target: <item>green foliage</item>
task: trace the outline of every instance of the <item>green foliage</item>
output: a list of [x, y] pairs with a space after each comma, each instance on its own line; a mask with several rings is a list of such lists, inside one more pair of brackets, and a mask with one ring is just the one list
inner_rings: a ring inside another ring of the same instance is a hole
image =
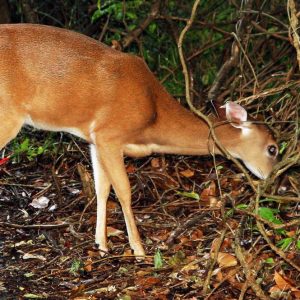
[[278, 210], [276, 209], [272, 209], [268, 207], [259, 207], [258, 211], [258, 215], [264, 219], [270, 222], [270, 223], [277, 224], [282, 224], [282, 223], [275, 215], [275, 213], [278, 213]]
[[265, 263], [270, 264], [274, 264], [274, 259], [270, 257], [266, 259], [265, 262]]
[[21, 142], [17, 141], [16, 139], [13, 143], [13, 150], [12, 159], [13, 159], [19, 162], [24, 155], [30, 162], [38, 156], [42, 154], [48, 149], [51, 144], [51, 140], [46, 140], [42, 146], [37, 146], [33, 141], [32, 143], [28, 137], [27, 137]]
[[289, 237], [281, 239], [278, 243], [277, 241], [277, 245], [276, 243], [277, 247], [282, 248], [280, 249], [284, 251], [288, 250], [288, 249], [293, 242], [295, 240], [292, 237]]
[[192, 192], [180, 192], [179, 190], [176, 194], [184, 197], [191, 198], [196, 200], [200, 200], [200, 197], [198, 193]]
[[185, 261], [186, 256], [184, 252], [183, 251], [179, 251], [174, 254], [176, 255], [174, 255], [169, 259], [168, 264], [172, 266], [177, 266], [184, 263]]
[[[236, 209], [245, 210], [249, 207], [248, 206], [247, 204], [239, 204], [235, 206]], [[232, 217], [234, 212], [234, 209], [229, 209], [226, 213], [226, 217]]]
[[300, 240], [297, 240], [296, 245], [297, 248], [300, 252]]
[[284, 154], [282, 153], [286, 150], [288, 143], [287, 142], [282, 142], [280, 145], [279, 153], [282, 154]]
[[71, 266], [69, 270], [70, 273], [75, 276], [79, 274], [78, 273], [82, 267], [83, 265], [83, 264], [80, 260], [76, 259], [74, 261], [73, 259]]
[[162, 268], [163, 264], [163, 258], [161, 253], [159, 249], [157, 249], [154, 256], [154, 267], [155, 269], [159, 269]]

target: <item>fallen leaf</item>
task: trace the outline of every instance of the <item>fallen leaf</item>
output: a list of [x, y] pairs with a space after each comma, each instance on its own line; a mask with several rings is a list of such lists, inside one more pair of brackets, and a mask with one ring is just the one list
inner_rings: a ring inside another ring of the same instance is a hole
[[123, 254], [123, 256], [126, 256], [124, 257], [128, 256], [129, 256], [129, 257], [133, 255], [132, 252], [132, 250], [130, 249], [126, 249]]
[[150, 288], [156, 284], [162, 281], [161, 280], [161, 279], [157, 277], [143, 277], [141, 278], [137, 278], [135, 281], [136, 285], [139, 286], [143, 287], [145, 289]]
[[208, 187], [204, 189], [203, 190], [200, 195], [201, 202], [202, 201], [209, 201], [209, 200], [211, 196], [215, 197], [216, 195], [216, 185], [214, 181], [212, 181], [210, 182]]
[[286, 290], [290, 290], [292, 291], [299, 292], [299, 290], [293, 286], [293, 284], [290, 279], [285, 276], [284, 276], [280, 274], [276, 271], [275, 270], [274, 279], [274, 280], [279, 289], [283, 291]]
[[292, 291], [293, 296], [294, 295], [296, 299], [300, 299], [300, 291]]
[[135, 173], [136, 169], [134, 165], [133, 164], [129, 164], [126, 168], [126, 170], [128, 174], [132, 174]]
[[159, 158], [153, 158], [151, 161], [151, 166], [154, 168], [160, 168], [161, 166]]
[[107, 210], [115, 210], [119, 208], [119, 207], [118, 203], [114, 201], [108, 200], [107, 203]]
[[88, 272], [91, 272], [92, 270], [92, 260], [91, 258], [87, 258], [86, 262], [84, 264], [84, 270]]
[[40, 255], [33, 254], [27, 253], [26, 252], [23, 256], [23, 258], [24, 260], [29, 259], [37, 259], [42, 261], [46, 261], [46, 258], [44, 256]]
[[226, 268], [228, 267], [232, 267], [237, 265], [237, 259], [232, 255], [228, 253], [219, 252], [218, 254], [217, 261], [220, 267]]
[[29, 293], [25, 294], [22, 296], [27, 299], [44, 299], [46, 298], [42, 295], [35, 294]]
[[187, 169], [186, 170], [180, 171], [180, 174], [185, 177], [188, 178], [192, 177], [192, 175], [193, 177], [195, 172], [193, 170]]
[[190, 271], [199, 270], [199, 264], [194, 261], [195, 262], [192, 262], [184, 266], [181, 270], [182, 273], [189, 274]]
[[119, 236], [124, 234], [124, 232], [115, 228], [108, 226], [107, 227], [107, 236], [110, 237], [115, 236]]
[[203, 238], [204, 234], [202, 230], [198, 229], [196, 229], [192, 232], [191, 236], [191, 240], [193, 241], [197, 241]]
[[4, 285], [4, 282], [0, 281], [0, 291], [5, 291], [6, 289]]
[[88, 250], [87, 253], [89, 257], [99, 257], [99, 251], [94, 251]]
[[47, 207], [50, 200], [49, 199], [49, 198], [43, 196], [38, 198], [33, 199], [33, 200], [29, 205], [34, 207], [35, 208], [42, 209]]

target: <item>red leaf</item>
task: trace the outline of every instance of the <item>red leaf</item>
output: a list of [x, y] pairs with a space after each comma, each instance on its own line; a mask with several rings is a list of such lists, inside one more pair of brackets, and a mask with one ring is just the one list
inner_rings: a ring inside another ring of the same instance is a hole
[[2, 165], [6, 163], [8, 160], [9, 162], [10, 157], [6, 157], [0, 160], [0, 165]]

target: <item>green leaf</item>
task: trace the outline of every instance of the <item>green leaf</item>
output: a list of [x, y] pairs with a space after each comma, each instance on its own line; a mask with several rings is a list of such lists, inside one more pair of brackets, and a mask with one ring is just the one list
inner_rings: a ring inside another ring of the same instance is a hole
[[100, 9], [99, 9], [97, 10], [93, 13], [93, 14], [91, 18], [92, 23], [93, 23], [99, 19], [103, 15]]
[[300, 240], [297, 240], [296, 245], [297, 249], [300, 250]]
[[248, 208], [248, 205], [246, 204], [240, 204], [236, 205], [236, 208], [242, 210], [244, 210]]
[[126, 12], [126, 17], [131, 20], [133, 20], [137, 19], [137, 15], [133, 12], [128, 12], [130, 11]]
[[71, 267], [69, 271], [72, 275], [77, 275], [77, 274], [80, 269], [82, 265], [81, 261], [76, 259], [74, 260], [73, 261]]
[[38, 155], [42, 154], [44, 152], [44, 148], [41, 146], [39, 146], [37, 152]]
[[29, 138], [26, 138], [21, 144], [20, 146], [20, 150], [24, 152], [28, 150], [29, 148]]
[[[260, 207], [258, 211], [258, 215], [264, 219], [272, 223], [277, 224], [282, 224], [282, 223], [279, 219], [278, 220], [274, 214], [274, 209], [273, 209], [266, 207]], [[275, 212], [278, 212], [278, 210], [275, 210]]]
[[157, 24], [153, 22], [148, 26], [149, 33], [150, 32], [152, 34], [154, 34], [157, 28]]
[[287, 147], [287, 142], [282, 142], [280, 145], [279, 153], [282, 154], [285, 150]]
[[272, 258], [267, 258], [265, 261], [265, 263], [270, 264], [274, 264], [274, 259]]
[[287, 250], [293, 241], [293, 238], [289, 237], [287, 238], [285, 238], [279, 241], [276, 245], [284, 251]]
[[208, 85], [210, 80], [210, 78], [208, 74], [204, 74], [201, 78], [201, 80], [204, 85]]
[[196, 200], [200, 200], [200, 197], [198, 193], [192, 192], [179, 192], [178, 190], [177, 195], [185, 196], [183, 197], [191, 198]]
[[158, 249], [155, 254], [154, 257], [154, 267], [155, 269], [159, 269], [162, 268], [163, 264], [163, 258], [161, 253], [159, 249]]
[[275, 217], [273, 212], [272, 209], [271, 209], [267, 207], [260, 207], [258, 211], [259, 216], [266, 220], [268, 220], [269, 222], [273, 222], [272, 221]]
[[275, 26], [268, 28], [267, 32], [268, 31], [270, 33], [274, 33], [278, 32], [278, 27], [276, 26]]

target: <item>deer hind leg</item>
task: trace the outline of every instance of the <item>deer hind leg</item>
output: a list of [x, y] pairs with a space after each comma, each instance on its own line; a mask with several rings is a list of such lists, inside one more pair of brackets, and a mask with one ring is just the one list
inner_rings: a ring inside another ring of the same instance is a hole
[[[17, 135], [21, 128], [24, 122], [24, 118], [22, 116], [18, 115], [14, 115], [10, 112], [5, 110], [0, 107], [0, 118], [1, 122], [0, 127], [0, 150], [13, 139]], [[1, 105], [1, 100], [0, 103]]]
[[95, 186], [97, 198], [97, 214], [96, 227], [95, 242], [98, 246], [101, 251], [100, 255], [104, 255], [108, 252], [107, 241], [106, 219], [107, 207], [107, 201], [109, 194], [111, 186], [106, 173], [103, 168], [101, 161], [99, 158], [96, 147], [95, 145], [91, 145], [91, 151], [92, 163], [94, 172], [94, 176]]
[[111, 183], [118, 198], [120, 202], [124, 216], [128, 235], [129, 242], [131, 247], [134, 251], [135, 256], [141, 257], [145, 256], [145, 254], [137, 228], [135, 222], [133, 212], [131, 206], [131, 190], [129, 180], [126, 171], [123, 159], [123, 151], [119, 145], [112, 145], [110, 142], [109, 146], [103, 147], [99, 147], [99, 154], [100, 160], [104, 170], [108, 177], [109, 182]]

